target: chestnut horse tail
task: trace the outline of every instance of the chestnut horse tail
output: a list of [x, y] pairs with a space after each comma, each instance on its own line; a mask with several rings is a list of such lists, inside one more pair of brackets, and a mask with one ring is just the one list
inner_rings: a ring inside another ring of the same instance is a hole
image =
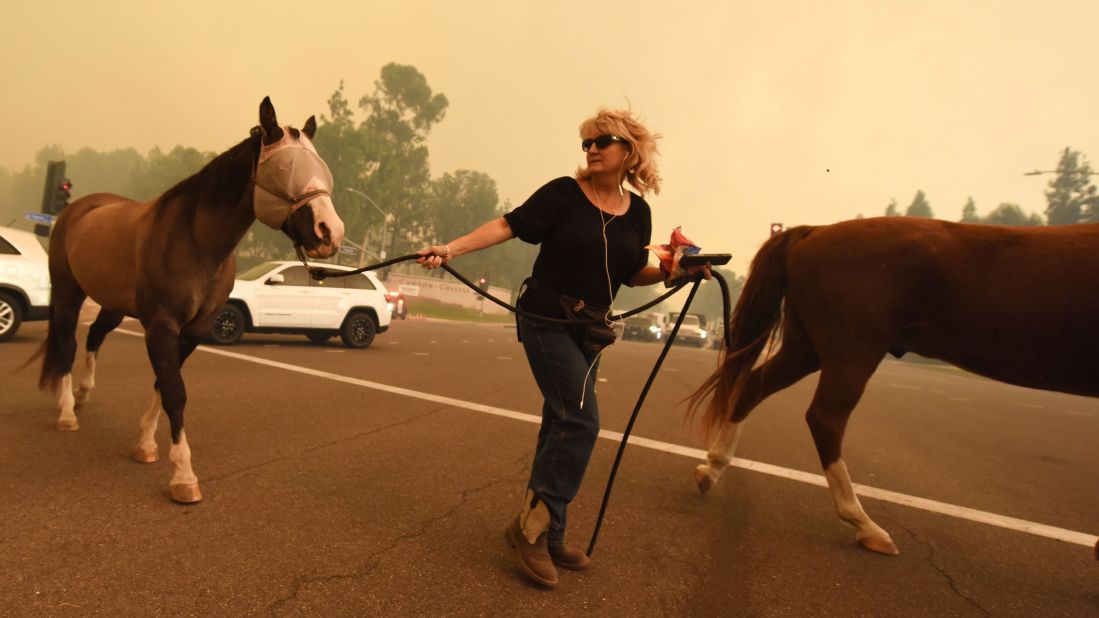
[[46, 339], [26, 363], [28, 365], [40, 357], [44, 356], [38, 384], [40, 390], [55, 392], [59, 385], [62, 377], [71, 370], [71, 366], [66, 368], [63, 360], [65, 356], [63, 348], [64, 343], [58, 333], [59, 329], [54, 322], [55, 305], [51, 302], [49, 309], [50, 316]]
[[751, 372], [769, 340], [774, 337], [781, 327], [782, 306], [787, 286], [786, 264], [788, 249], [811, 232], [811, 227], [801, 226], [771, 237], [758, 251], [752, 262], [749, 274], [733, 312], [718, 368], [689, 398], [687, 416], [689, 421], [705, 397], [713, 395], [704, 415], [702, 426], [709, 431], [732, 419], [733, 412]]

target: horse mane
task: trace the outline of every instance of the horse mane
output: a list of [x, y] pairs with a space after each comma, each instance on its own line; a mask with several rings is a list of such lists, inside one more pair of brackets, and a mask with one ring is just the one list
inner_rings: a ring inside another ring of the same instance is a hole
[[209, 203], [227, 199], [234, 203], [238, 203], [251, 182], [251, 171], [259, 155], [260, 131], [258, 126], [250, 129], [250, 136], [216, 157], [194, 174], [173, 186], [156, 199], [158, 219], [170, 203], [189, 212], [193, 212], [200, 203]]

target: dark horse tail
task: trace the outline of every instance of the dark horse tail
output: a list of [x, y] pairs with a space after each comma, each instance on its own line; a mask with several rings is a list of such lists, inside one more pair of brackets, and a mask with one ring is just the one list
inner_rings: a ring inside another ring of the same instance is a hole
[[53, 316], [54, 308], [52, 302], [49, 309], [50, 316], [49, 325], [46, 338], [33, 354], [17, 370], [22, 370], [36, 361], [40, 357], [44, 357], [38, 383], [39, 389], [51, 392], [56, 391], [65, 372], [62, 367], [63, 352], [61, 348], [62, 343], [57, 333], [57, 329], [53, 324]]
[[723, 345], [718, 369], [688, 398], [688, 420], [692, 417], [703, 400], [710, 395], [714, 395], [703, 417], [703, 428], [712, 429], [730, 420], [750, 374], [766, 345], [777, 333], [781, 325], [782, 305], [787, 289], [786, 262], [789, 248], [811, 231], [811, 227], [803, 226], [788, 230], [769, 239], [758, 251], [751, 264], [750, 271], [730, 320], [730, 326]]

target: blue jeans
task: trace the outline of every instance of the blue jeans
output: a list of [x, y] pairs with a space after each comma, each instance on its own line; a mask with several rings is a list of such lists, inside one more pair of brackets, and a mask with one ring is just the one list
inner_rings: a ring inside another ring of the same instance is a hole
[[[544, 398], [542, 420], [528, 487], [546, 504], [552, 518], [547, 541], [553, 545], [563, 544], [567, 519], [567, 507], [578, 492], [599, 431], [599, 417], [595, 388], [598, 361], [596, 355], [586, 356], [565, 326], [532, 320], [519, 316], [522, 344], [535, 379]], [[588, 368], [594, 359], [596, 366]]]

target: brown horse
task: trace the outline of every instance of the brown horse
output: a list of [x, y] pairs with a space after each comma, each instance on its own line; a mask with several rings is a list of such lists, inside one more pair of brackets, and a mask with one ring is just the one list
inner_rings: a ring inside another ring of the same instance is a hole
[[[705, 462], [696, 469], [696, 483], [705, 494], [731, 460], [744, 419], [766, 397], [819, 370], [819, 382], [806, 417], [839, 517], [857, 529], [857, 541], [870, 550], [890, 554], [899, 552], [888, 534], [868, 517], [855, 495], [841, 451], [845, 426], [869, 379], [885, 355], [912, 352], [951, 363], [970, 372], [1015, 385], [1099, 398], [1099, 259], [1099, 224], [1023, 228], [951, 223], [927, 219], [890, 217], [849, 221], [821, 227], [798, 227], [769, 239], [758, 252], [734, 312], [719, 368], [690, 398], [689, 415], [712, 393], [703, 422], [718, 432]], [[780, 341], [777, 351], [756, 368], [756, 363], [768, 341]]]
[[[38, 386], [54, 392], [60, 385], [58, 431], [76, 431], [79, 426], [74, 411], [85, 404], [94, 385], [95, 359], [105, 336], [127, 316], [138, 319], [144, 328], [147, 351], [156, 377], [153, 398], [140, 423], [141, 434], [132, 459], [149, 463], [159, 460], [154, 434], [161, 408], [167, 413], [171, 428], [170, 458], [175, 468], [169, 486], [171, 498], [183, 504], [202, 500], [184, 429], [185, 386], [180, 373], [183, 363], [209, 331], [215, 313], [226, 301], [236, 273], [234, 249], [256, 219], [282, 231], [311, 257], [327, 258], [337, 251], [343, 235], [343, 223], [336, 214], [331, 199], [332, 175], [311, 144], [317, 124], [311, 116], [301, 130], [279, 126], [270, 100], [265, 98], [259, 108], [260, 125], [251, 130], [251, 135], [154, 200], [142, 203], [111, 194], [92, 194], [73, 202], [60, 215], [50, 237], [49, 269], [52, 285], [47, 338], [31, 360], [45, 354]], [[88, 296], [102, 307], [87, 336], [85, 370], [81, 383], [74, 391], [71, 372], [76, 350], [75, 333], [81, 307]]]

